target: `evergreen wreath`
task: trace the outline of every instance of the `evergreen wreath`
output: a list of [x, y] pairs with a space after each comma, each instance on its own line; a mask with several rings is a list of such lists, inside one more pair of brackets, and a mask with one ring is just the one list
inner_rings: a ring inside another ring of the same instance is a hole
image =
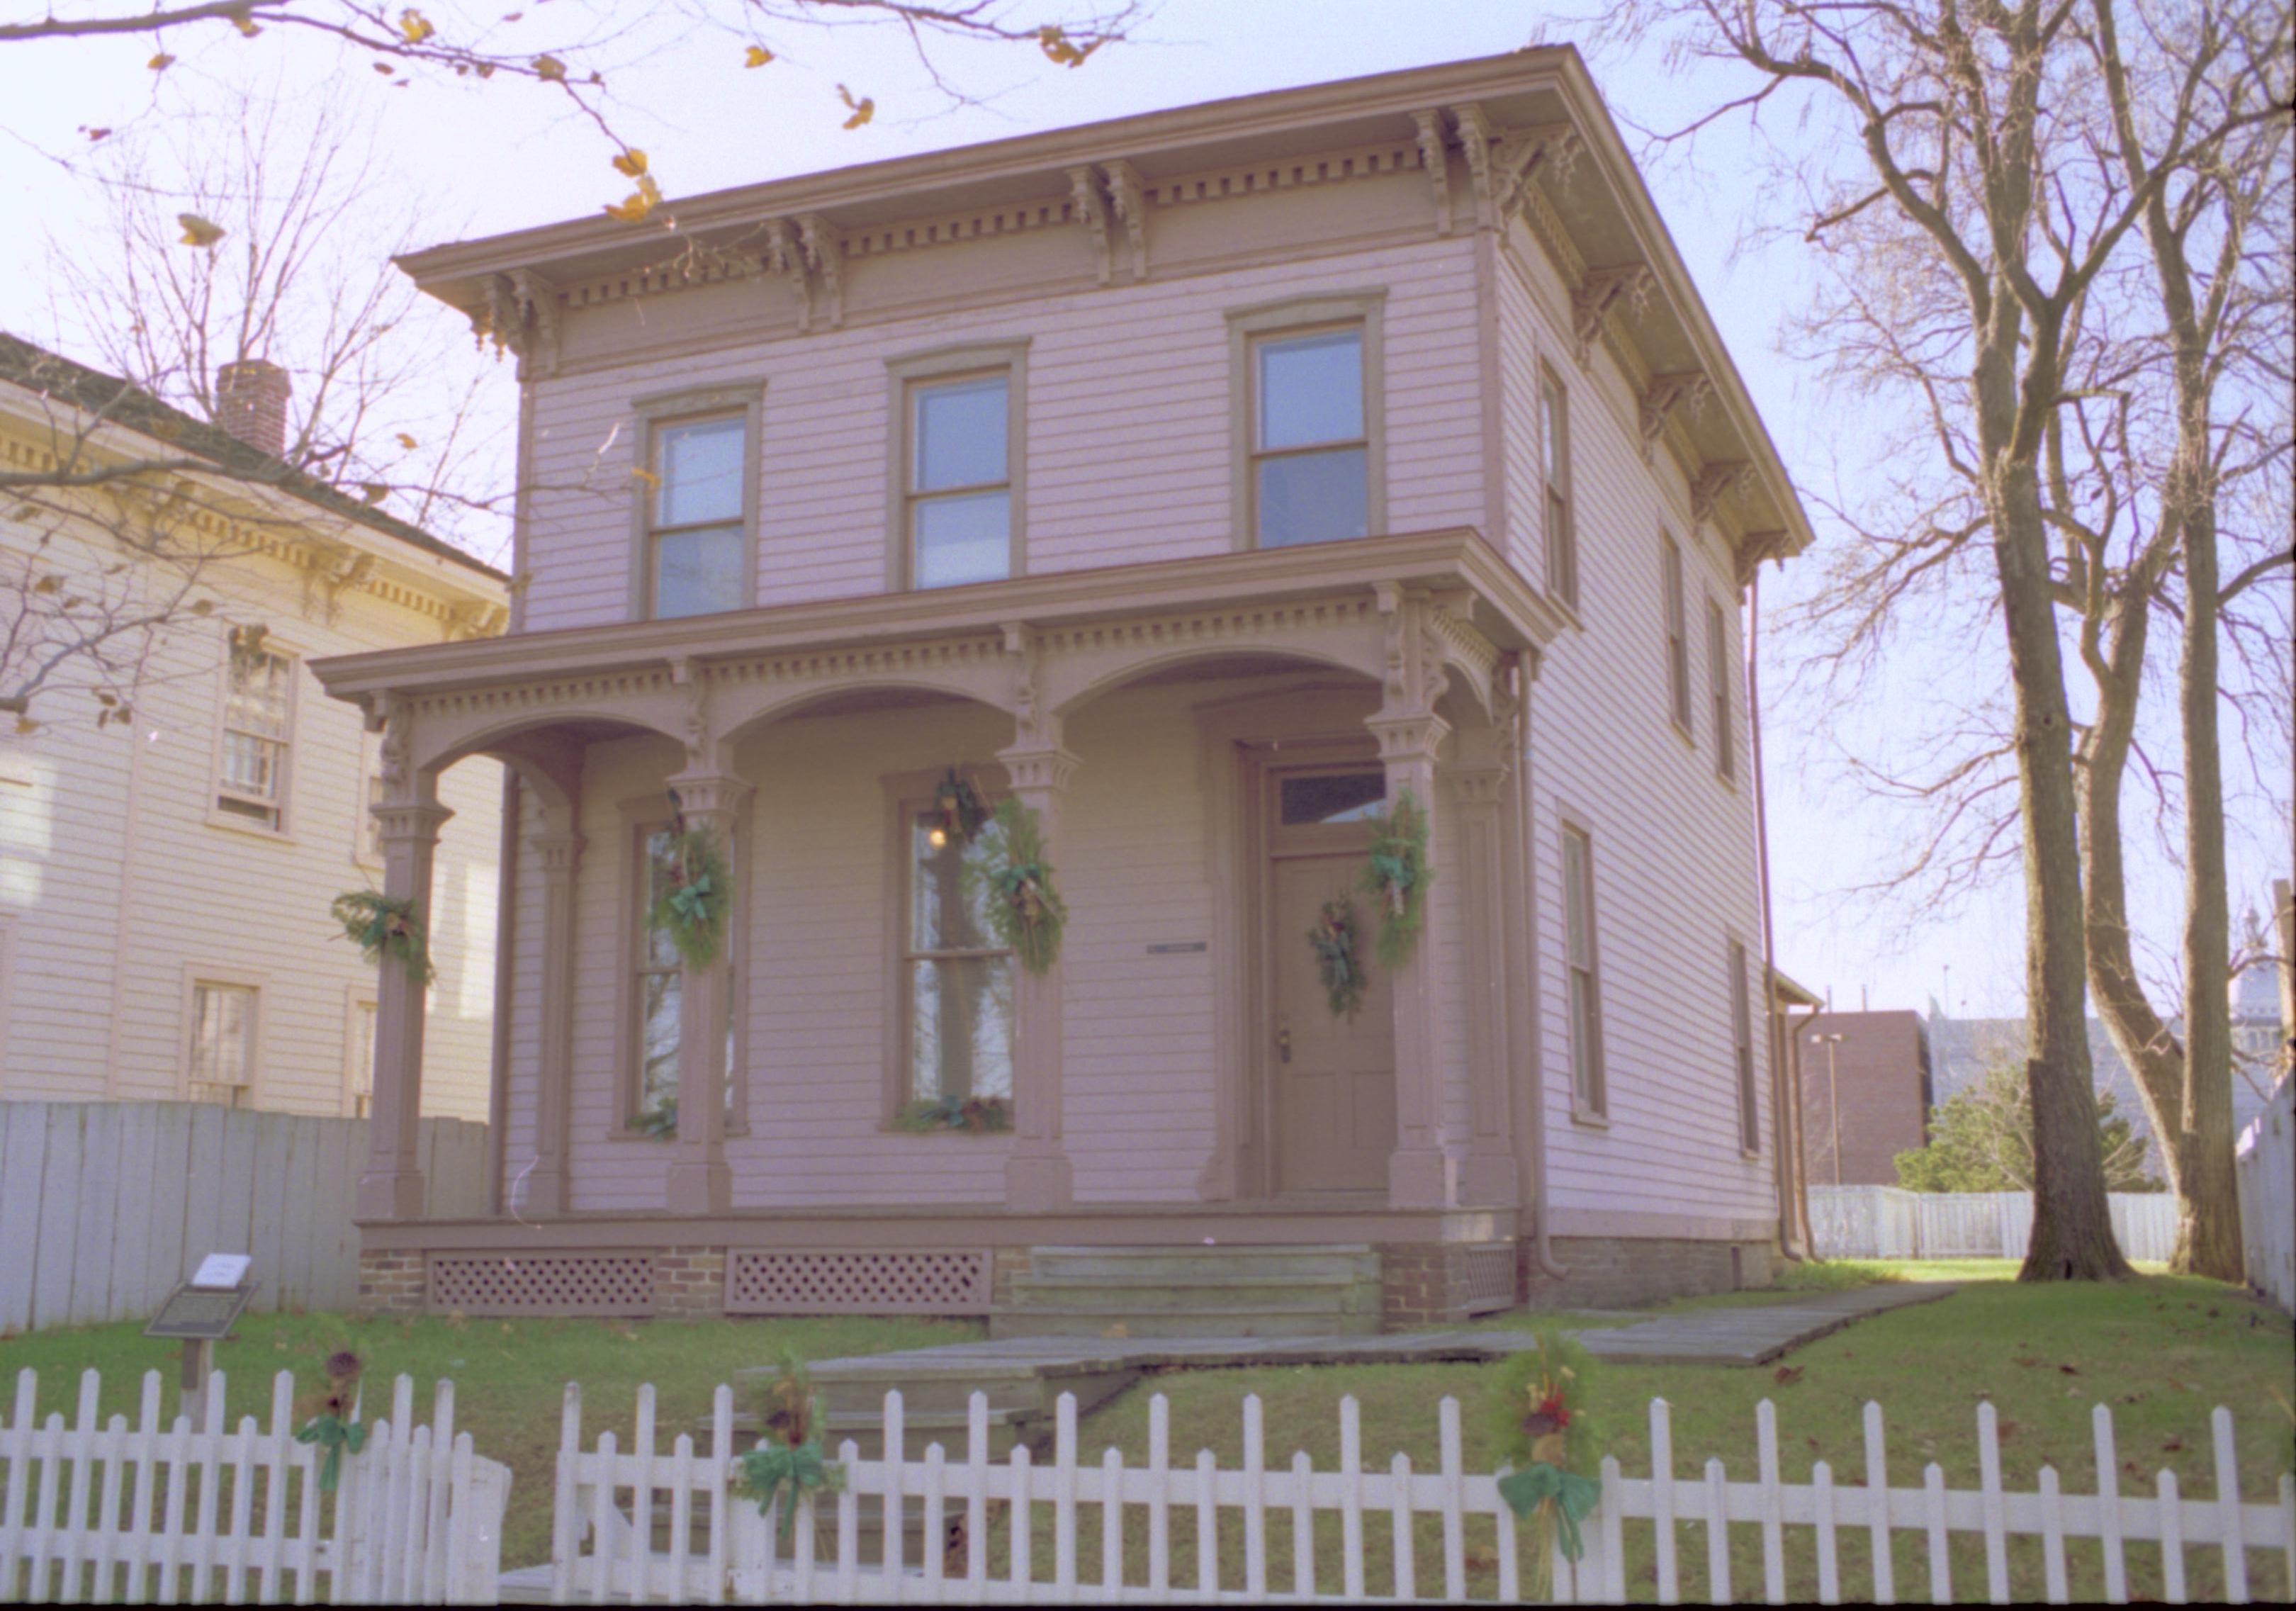
[[934, 808], [941, 817], [941, 832], [962, 845], [973, 840], [990, 819], [991, 814], [974, 785], [951, 765], [935, 789]]
[[1359, 888], [1381, 900], [1383, 920], [1376, 946], [1380, 962], [1393, 971], [1408, 962], [1424, 925], [1424, 890], [1434, 875], [1428, 863], [1429, 826], [1426, 815], [1407, 786], [1401, 791], [1393, 808], [1378, 821]]
[[404, 963], [417, 983], [428, 985], [435, 977], [435, 970], [428, 956], [426, 931], [415, 901], [411, 898], [392, 898], [371, 890], [348, 892], [336, 897], [330, 908], [348, 936], [360, 946], [364, 959], [375, 964], [387, 955]]
[[1360, 933], [1354, 902], [1344, 897], [1323, 904], [1316, 924], [1307, 933], [1317, 958], [1321, 981], [1326, 990], [1332, 1015], [1351, 1018], [1358, 1008], [1367, 984], [1360, 950]]
[[921, 1098], [906, 1104], [895, 1120], [897, 1129], [920, 1133], [947, 1130], [977, 1133], [1004, 1132], [1011, 1130], [1011, 1109], [1006, 1099], [997, 1097], [962, 1097], [951, 1095], [934, 1098]]
[[1066, 914], [1065, 906], [1054, 885], [1054, 871], [1046, 859], [1037, 815], [1016, 798], [1008, 797], [993, 814], [994, 834], [984, 841], [985, 857], [977, 870], [968, 862], [965, 873], [986, 880], [988, 924], [999, 944], [1013, 951], [1028, 970], [1041, 975], [1057, 960]]
[[791, 1349], [784, 1348], [760, 1394], [765, 1436], [734, 1462], [737, 1487], [757, 1499], [760, 1516], [770, 1513], [785, 1487], [788, 1494], [780, 1515], [778, 1530], [784, 1541], [791, 1535], [800, 1500], [812, 1493], [834, 1492], [843, 1488], [846, 1474], [842, 1465], [825, 1457], [822, 1434], [826, 1406], [814, 1386], [804, 1361]]
[[673, 827], [665, 859], [666, 885], [648, 913], [648, 923], [666, 932], [685, 963], [695, 968], [706, 967], [715, 961], [724, 942], [732, 885], [717, 833], [709, 827], [687, 827], [681, 814]]

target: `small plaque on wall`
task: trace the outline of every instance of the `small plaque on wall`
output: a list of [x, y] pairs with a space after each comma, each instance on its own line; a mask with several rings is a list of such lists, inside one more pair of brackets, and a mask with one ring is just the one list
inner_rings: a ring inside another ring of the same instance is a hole
[[1149, 955], [1168, 955], [1202, 953], [1208, 949], [1208, 941], [1196, 941], [1151, 943], [1145, 948]]

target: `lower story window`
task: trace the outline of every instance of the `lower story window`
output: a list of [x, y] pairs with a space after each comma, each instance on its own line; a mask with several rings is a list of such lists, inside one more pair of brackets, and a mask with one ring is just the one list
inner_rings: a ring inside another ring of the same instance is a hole
[[[668, 888], [674, 835], [670, 823], [648, 824], [638, 831], [639, 873], [635, 925], [635, 975], [631, 982], [636, 1029], [636, 1074], [632, 1082], [628, 1124], [642, 1131], [668, 1133], [676, 1128], [683, 1020], [682, 961], [667, 929], [652, 921], [660, 899]], [[739, 1013], [730, 1013], [726, 1036], [725, 1098], [729, 1122], [739, 1124], [742, 1066], [739, 1053]], [[738, 978], [728, 984], [729, 1000], [740, 1000]]]
[[373, 1090], [373, 1056], [378, 1010], [376, 1002], [362, 1000], [352, 1004], [347, 1058], [353, 1117], [370, 1117]]
[[1013, 955], [995, 941], [987, 920], [988, 892], [982, 870], [996, 829], [993, 824], [969, 841], [948, 830], [942, 811], [912, 805], [905, 810], [906, 842], [906, 933], [902, 965], [909, 1030], [904, 1099], [910, 1102], [973, 1098], [1010, 1100], [1013, 1089]]
[[254, 987], [201, 982], [193, 985], [189, 1055], [190, 1077], [194, 1098], [234, 1106], [245, 1105], [251, 1092], [258, 992]]

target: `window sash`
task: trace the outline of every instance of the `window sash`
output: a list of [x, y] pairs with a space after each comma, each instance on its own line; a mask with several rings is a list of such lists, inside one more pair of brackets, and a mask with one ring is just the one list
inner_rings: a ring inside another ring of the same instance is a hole
[[1012, 952], [991, 942], [984, 922], [960, 908], [960, 922], [951, 925], [943, 915], [949, 900], [963, 901], [962, 851], [950, 869], [957, 874], [933, 889], [925, 883], [927, 852], [937, 850], [926, 838], [939, 814], [925, 801], [909, 801], [900, 806], [904, 844], [903, 947], [898, 961], [909, 1046], [902, 1074], [903, 1101], [975, 1096], [1011, 1098], [1013, 1094], [1013, 967]]
[[1692, 726], [1692, 711], [1687, 639], [1685, 583], [1682, 551], [1669, 537], [1663, 541], [1664, 603], [1667, 638], [1666, 647], [1670, 711], [1674, 724], [1687, 733]]
[[1728, 948], [1728, 982], [1732, 998], [1733, 1030], [1742, 1147], [1748, 1153], [1759, 1151], [1758, 1094], [1754, 1069], [1751, 1005], [1749, 1000], [1748, 953], [1743, 943], [1733, 940]]
[[1565, 893], [1566, 958], [1574, 1094], [1584, 1108], [1595, 1114], [1603, 1111], [1604, 1098], [1599, 982], [1595, 959], [1590, 840], [1581, 830], [1566, 826], [1563, 836], [1563, 880]]
[[[1016, 432], [1011, 417], [1013, 375], [1009, 366], [912, 381], [907, 384], [906, 404], [908, 440], [903, 459], [904, 524], [911, 586], [922, 588], [1008, 579], [1012, 573], [1013, 493]], [[993, 382], [1001, 415], [1004, 456], [1002, 473], [993, 479], [927, 482], [927, 407], [935, 397], [986, 390]]]
[[254, 1028], [257, 990], [250, 987], [201, 983], [193, 987], [192, 1045], [190, 1050], [190, 1077], [194, 1083], [242, 1088], [251, 1083]]
[[[1370, 527], [1371, 446], [1366, 326], [1360, 321], [1337, 325], [1273, 332], [1251, 337], [1247, 348], [1250, 497], [1254, 541], [1259, 547], [1286, 547], [1311, 541], [1344, 540], [1368, 535]], [[1269, 358], [1287, 349], [1335, 344], [1335, 337], [1345, 337], [1354, 355], [1356, 384], [1352, 431], [1326, 437], [1283, 440], [1269, 446]], [[1270, 512], [1297, 503], [1307, 508], [1318, 502], [1336, 512], [1328, 529], [1300, 527], [1295, 521], [1272, 524]]]
[[[741, 609], [748, 601], [743, 596], [750, 526], [751, 467], [748, 414], [744, 412], [656, 422], [652, 427], [651, 483], [647, 490], [644, 557], [647, 613], [653, 619], [676, 619]], [[710, 505], [699, 490], [676, 485], [672, 448], [684, 438], [721, 433], [734, 438], [737, 449], [731, 503]], [[682, 584], [676, 608], [666, 608], [665, 555], [682, 549], [699, 555], [702, 548], [694, 539], [730, 538], [734, 561], [728, 574], [711, 576], [709, 566], [695, 567], [695, 582]], [[697, 505], [689, 511], [676, 507], [682, 500]], [[667, 519], [673, 512], [690, 518]]]
[[292, 662], [289, 657], [266, 650], [243, 650], [235, 642], [229, 645], [217, 783], [218, 807], [228, 812], [279, 826], [291, 732]]
[[1734, 712], [1725, 618], [1720, 606], [1710, 600], [1708, 607], [1709, 652], [1712, 713], [1716, 736], [1716, 765], [1718, 775], [1727, 781], [1734, 777]]
[[1578, 603], [1578, 580], [1571, 500], [1567, 395], [1551, 374], [1542, 380], [1542, 413], [1546, 522], [1545, 538], [1550, 592], [1575, 609]]

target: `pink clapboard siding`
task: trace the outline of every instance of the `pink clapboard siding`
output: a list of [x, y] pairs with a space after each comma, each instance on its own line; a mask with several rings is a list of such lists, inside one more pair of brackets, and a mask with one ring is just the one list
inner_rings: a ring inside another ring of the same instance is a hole
[[[765, 383], [758, 602], [779, 604], [881, 592], [886, 579], [889, 359], [955, 344], [1028, 338], [1027, 568], [1037, 572], [1223, 553], [1231, 547], [1229, 311], [1292, 296], [1384, 289], [1388, 528], [1401, 531], [1477, 523], [1482, 517], [1473, 259], [1468, 242], [1439, 239], [1298, 265], [1265, 267], [1017, 301], [982, 309], [723, 347], [700, 355], [586, 371], [534, 387], [533, 514], [524, 628], [540, 629], [620, 621], [628, 609], [635, 399], [691, 388]], [[720, 287], [683, 293], [694, 301], [756, 294], [756, 287]], [[618, 307], [573, 319], [629, 317]]]

